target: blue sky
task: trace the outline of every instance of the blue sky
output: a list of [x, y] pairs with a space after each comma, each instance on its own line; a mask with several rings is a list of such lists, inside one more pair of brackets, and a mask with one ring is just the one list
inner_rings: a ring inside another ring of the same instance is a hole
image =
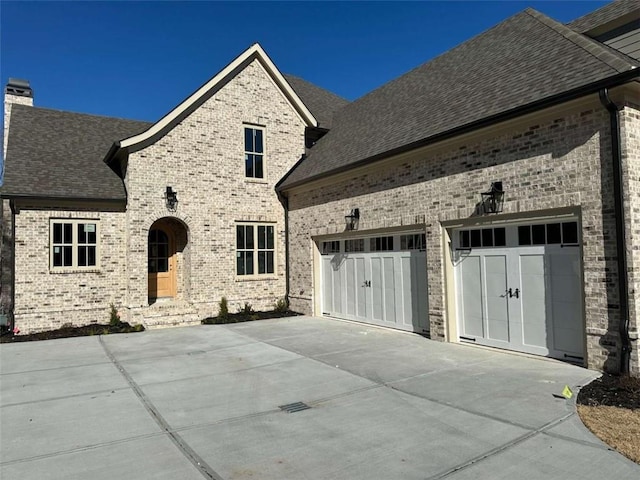
[[0, 78], [4, 87], [9, 77], [29, 79], [33, 88], [36, 106], [119, 117], [153, 121], [161, 117], [254, 42], [259, 42], [282, 71], [300, 76], [351, 100], [362, 95], [530, 6], [562, 22], [574, 19], [607, 3], [602, 1], [400, 2], [20, 2], [1, 1], [0, 6]]

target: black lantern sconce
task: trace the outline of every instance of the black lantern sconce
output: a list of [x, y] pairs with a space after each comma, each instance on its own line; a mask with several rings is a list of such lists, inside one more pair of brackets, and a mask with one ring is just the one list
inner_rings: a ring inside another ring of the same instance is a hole
[[177, 208], [178, 201], [177, 196], [177, 192], [173, 191], [172, 187], [167, 185], [165, 194], [165, 198], [167, 209], [171, 211], [175, 211]]
[[351, 210], [350, 214], [346, 215], [345, 218], [346, 226], [346, 230], [352, 231], [357, 229], [360, 216], [359, 210], [360, 209], [356, 208]]
[[497, 213], [502, 212], [503, 206], [504, 197], [504, 193], [503, 186], [501, 181], [491, 182], [491, 188], [486, 192], [481, 192], [482, 198], [482, 203], [485, 213]]

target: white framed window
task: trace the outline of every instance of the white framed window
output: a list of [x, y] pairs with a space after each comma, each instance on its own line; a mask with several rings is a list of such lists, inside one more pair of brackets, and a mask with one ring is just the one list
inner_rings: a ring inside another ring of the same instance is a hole
[[99, 224], [97, 220], [51, 219], [50, 224], [50, 270], [77, 269], [93, 269], [98, 267], [98, 244]]
[[326, 254], [339, 253], [340, 251], [340, 241], [324, 241], [326, 242], [322, 242], [322, 254]]
[[275, 226], [272, 224], [254, 224], [244, 223], [236, 225], [236, 274], [239, 276], [245, 276], [266, 275], [275, 273]]
[[355, 252], [364, 252], [365, 247], [365, 243], [364, 239], [347, 239], [349, 240], [345, 240], [345, 251], [346, 253]]
[[409, 234], [407, 235], [400, 235], [400, 250], [417, 250], [426, 251], [426, 234]]
[[381, 251], [394, 251], [394, 241], [393, 243], [394, 237], [392, 236], [386, 236], [382, 237], [376, 237], [370, 238], [370, 252]]
[[256, 126], [250, 126], [244, 125], [244, 148], [245, 170], [245, 176], [248, 178], [255, 178], [260, 179], [264, 178], [264, 129]]

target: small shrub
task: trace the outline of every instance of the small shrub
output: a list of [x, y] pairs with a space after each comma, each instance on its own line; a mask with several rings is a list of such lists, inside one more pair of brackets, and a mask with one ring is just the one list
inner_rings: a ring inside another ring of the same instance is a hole
[[243, 307], [239, 307], [238, 312], [238, 313], [250, 316], [254, 314], [254, 312], [253, 308], [250, 303], [246, 302], [245, 303]]
[[121, 322], [120, 315], [113, 303], [111, 304], [109, 325], [113, 327], [115, 327], [120, 326]]
[[228, 303], [227, 298], [223, 296], [220, 301], [219, 304], [219, 309], [218, 318], [223, 319], [223, 320], [228, 318], [229, 314], [228, 307]]
[[279, 313], [283, 313], [287, 311], [288, 309], [288, 302], [285, 296], [276, 300], [274, 308], [274, 311]]
[[143, 325], [141, 324], [135, 324], [133, 327], [133, 331], [138, 332], [144, 331], [145, 329]]

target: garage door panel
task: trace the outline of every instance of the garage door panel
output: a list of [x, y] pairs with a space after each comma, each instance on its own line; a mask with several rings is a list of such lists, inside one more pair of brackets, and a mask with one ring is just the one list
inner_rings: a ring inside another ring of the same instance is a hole
[[503, 341], [508, 342], [510, 337], [507, 308], [506, 283], [506, 255], [500, 255], [498, 256], [489, 256], [485, 257], [485, 294], [487, 299], [486, 306], [487, 328], [487, 337], [493, 340]]
[[[554, 343], [556, 350], [564, 352], [571, 355], [580, 356], [583, 349], [582, 339], [582, 335], [576, 335], [575, 329], [571, 328], [564, 328], [560, 326], [554, 329]], [[566, 319], [575, 321], [580, 319], [576, 318], [571, 319]]]
[[395, 298], [396, 292], [396, 283], [395, 274], [396, 270], [395, 265], [395, 259], [391, 256], [384, 256], [383, 261], [384, 297], [384, 320], [387, 322], [396, 323], [396, 302]]
[[[520, 342], [523, 346], [538, 347], [544, 350], [539, 353], [544, 353], [552, 347], [551, 340], [548, 335], [547, 312], [546, 313], [547, 298], [545, 279], [545, 254], [523, 255], [519, 256], [520, 290], [521, 305], [519, 310], [522, 327], [522, 335]], [[514, 308], [518, 308], [517, 303], [514, 302]], [[518, 317], [515, 317], [516, 322]]]
[[581, 280], [578, 255], [572, 252], [553, 253], [548, 256], [552, 271], [557, 273], [550, 278], [552, 297], [551, 307], [554, 324], [553, 338], [555, 349], [573, 355], [580, 356], [583, 349], [582, 333], [583, 329], [582, 314], [582, 300], [580, 288]]
[[331, 263], [331, 267], [333, 287], [332, 295], [333, 297], [333, 306], [332, 313], [344, 313], [342, 302], [343, 302], [343, 280], [342, 282], [343, 271], [340, 267], [343, 265], [339, 255], [335, 255]]
[[369, 289], [365, 286], [366, 276], [366, 271], [365, 258], [361, 257], [355, 258], [356, 282], [355, 288], [357, 297], [356, 303], [357, 305], [356, 318], [361, 319], [367, 319], [368, 315], [367, 308], [367, 296], [369, 293]]
[[480, 257], [475, 256], [471, 256], [464, 259], [460, 264], [461, 270], [461, 279], [462, 287], [461, 296], [463, 312], [463, 333], [467, 336], [473, 336], [484, 337], [483, 317], [482, 316], [483, 309], [482, 296], [481, 266]]
[[331, 262], [331, 257], [326, 257], [322, 257], [322, 262], [323, 300], [322, 304], [323, 312], [329, 313], [333, 312], [333, 274]]
[[412, 259], [409, 255], [400, 257], [399, 262], [400, 268], [398, 269], [400, 286], [397, 290], [396, 295], [396, 303], [400, 311], [400, 317], [405, 326], [413, 325], [415, 308], [414, 307], [415, 298], [414, 291], [414, 282], [412, 276], [416, 275], [412, 270]]
[[382, 263], [382, 258], [370, 258], [371, 272], [371, 281], [372, 309], [372, 317], [374, 321], [382, 322], [384, 318], [383, 303], [383, 295], [384, 293], [383, 288]]
[[356, 314], [357, 291], [356, 282], [356, 270], [355, 259], [351, 258], [345, 258], [345, 283], [346, 299], [345, 297], [346, 306], [345, 313], [350, 316], [355, 316]]

